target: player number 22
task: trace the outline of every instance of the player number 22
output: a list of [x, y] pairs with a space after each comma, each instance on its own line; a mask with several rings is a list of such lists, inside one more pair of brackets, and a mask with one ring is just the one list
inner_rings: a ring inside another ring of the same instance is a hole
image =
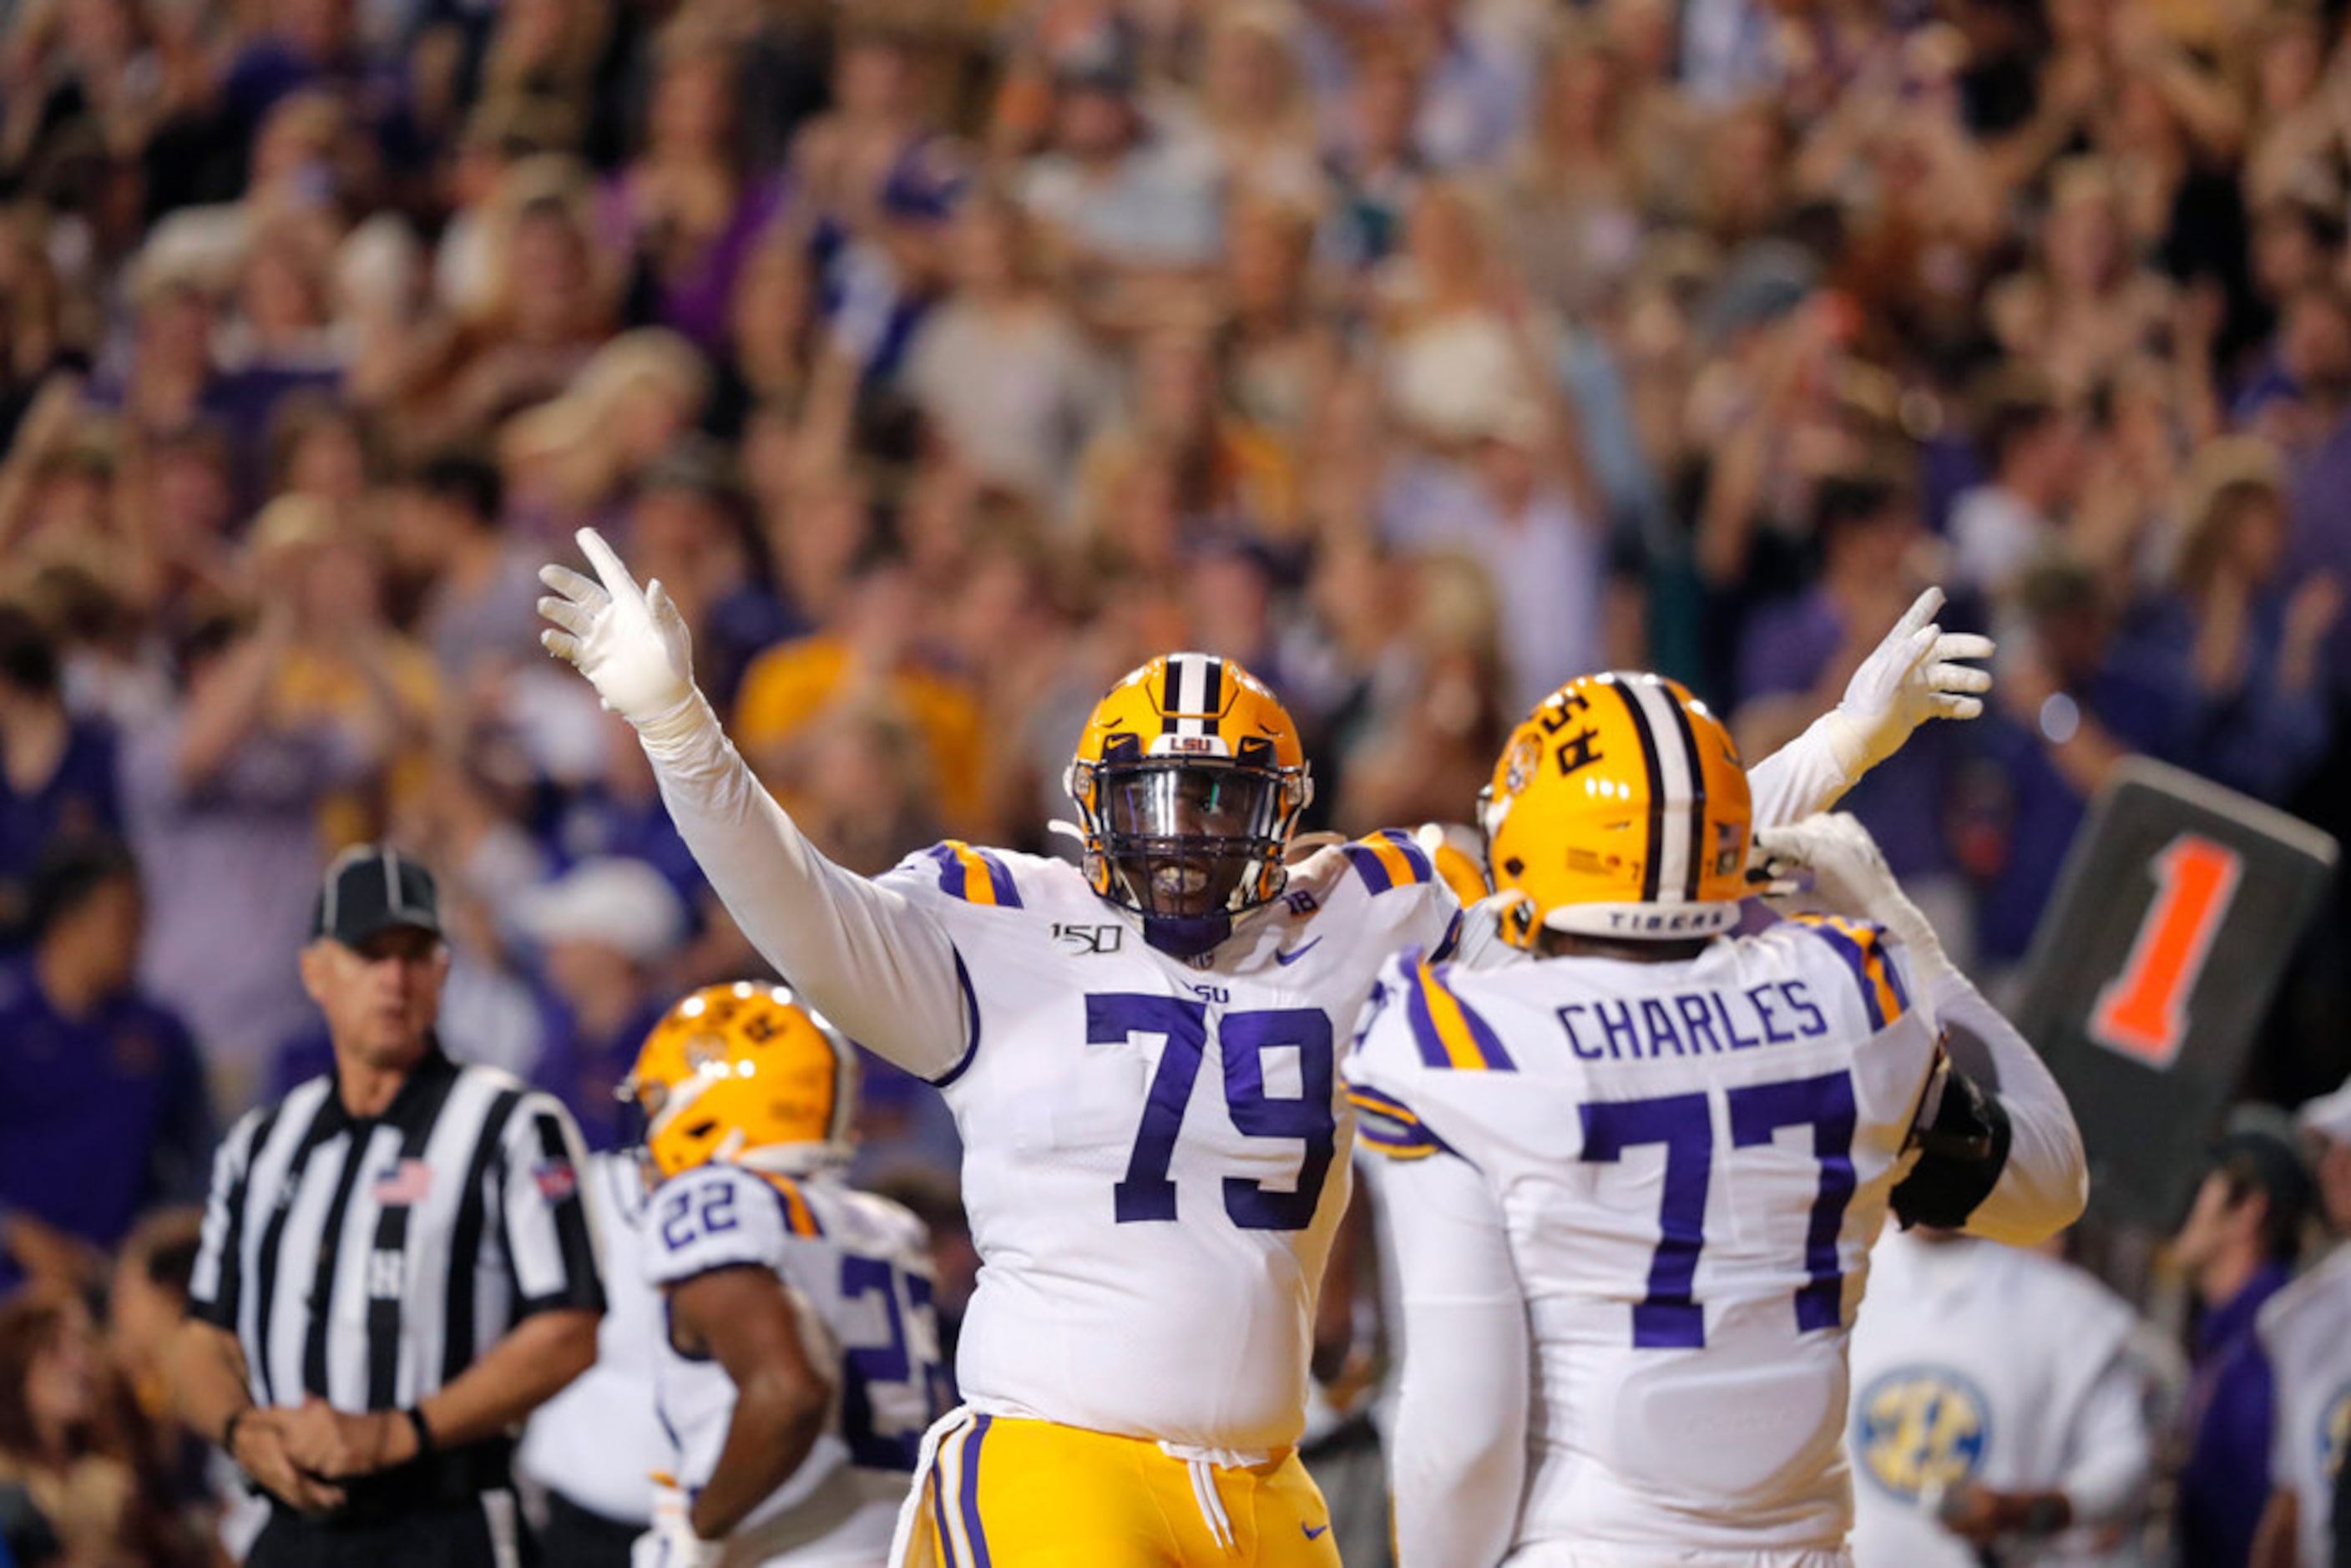
[[[1297, 1139], [1304, 1146], [1293, 1191], [1271, 1190], [1254, 1179], [1229, 1176], [1223, 1181], [1225, 1207], [1233, 1223], [1247, 1229], [1301, 1230], [1312, 1222], [1335, 1145], [1333, 1037], [1329, 1016], [1317, 1009], [1282, 1009], [1226, 1013], [1218, 1031], [1226, 1101], [1236, 1130], [1249, 1137]], [[1123, 1044], [1136, 1035], [1159, 1035], [1165, 1042], [1152, 1079], [1125, 1176], [1113, 1187], [1118, 1223], [1176, 1219], [1178, 1193], [1169, 1172], [1177, 1138], [1208, 1040], [1206, 1002], [1162, 995], [1112, 993], [1086, 997], [1088, 1044]], [[1272, 1096], [1266, 1090], [1263, 1055], [1278, 1046], [1297, 1051], [1301, 1092], [1297, 1098]]]

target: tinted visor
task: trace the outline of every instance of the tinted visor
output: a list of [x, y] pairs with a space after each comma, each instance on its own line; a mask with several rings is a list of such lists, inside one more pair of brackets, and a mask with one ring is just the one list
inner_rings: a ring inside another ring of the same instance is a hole
[[1285, 792], [1279, 774], [1228, 765], [1158, 763], [1102, 771], [1097, 775], [1098, 807], [1104, 848], [1136, 909], [1146, 915], [1196, 916], [1227, 909], [1236, 890], [1255, 867], [1280, 852], [1277, 832]]

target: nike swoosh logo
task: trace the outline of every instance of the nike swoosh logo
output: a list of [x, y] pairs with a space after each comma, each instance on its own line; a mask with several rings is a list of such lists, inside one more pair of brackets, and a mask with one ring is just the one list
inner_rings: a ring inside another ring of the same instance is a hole
[[1286, 951], [1278, 951], [1276, 956], [1277, 964], [1285, 967], [1296, 962], [1319, 944], [1323, 938], [1318, 936], [1301, 946]]
[[1307, 1526], [1301, 1526], [1306, 1539], [1311, 1541], [1319, 1538], [1329, 1531], [1330, 1527], [1327, 1523], [1320, 1527]]

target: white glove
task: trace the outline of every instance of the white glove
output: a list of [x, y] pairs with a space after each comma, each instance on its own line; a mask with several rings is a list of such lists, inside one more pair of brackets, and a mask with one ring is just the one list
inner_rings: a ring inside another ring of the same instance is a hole
[[1837, 915], [1866, 919], [1886, 928], [1906, 948], [1914, 976], [1921, 986], [1950, 967], [1931, 924], [1903, 891], [1867, 830], [1850, 813], [1816, 814], [1792, 824], [1757, 830], [1755, 849], [1775, 878], [1799, 868], [1811, 871], [1815, 894]]
[[1920, 725], [1933, 718], [1973, 719], [1984, 710], [1980, 695], [1992, 686], [1991, 673], [1951, 661], [1989, 659], [1995, 649], [1991, 640], [1979, 635], [1944, 632], [1931, 619], [1945, 601], [1941, 589], [1933, 586], [1924, 591], [1854, 674], [1836, 708], [1818, 722], [1837, 763], [1849, 779], [1856, 779], [1899, 749]]
[[651, 1529], [632, 1544], [632, 1568], [718, 1568], [726, 1554], [726, 1542], [705, 1540], [695, 1534], [690, 1520], [691, 1498], [684, 1490], [657, 1478], [654, 1490]]
[[552, 624], [539, 636], [544, 646], [579, 669], [595, 687], [605, 706], [641, 729], [675, 713], [694, 696], [689, 629], [658, 579], [642, 591], [620, 559], [595, 528], [584, 527], [575, 537], [602, 585], [559, 565], [543, 566], [538, 578], [555, 594], [538, 601], [538, 612]]

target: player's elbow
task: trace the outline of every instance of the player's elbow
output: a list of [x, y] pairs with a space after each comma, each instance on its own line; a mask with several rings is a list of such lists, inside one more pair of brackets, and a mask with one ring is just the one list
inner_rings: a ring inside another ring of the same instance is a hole
[[1395, 1519], [1400, 1568], [1440, 1568], [1453, 1563], [1497, 1561], [1506, 1552], [1520, 1502], [1518, 1471], [1525, 1435], [1520, 1430], [1482, 1437], [1441, 1455], [1399, 1456], [1395, 1480]]
[[758, 1427], [773, 1435], [781, 1449], [796, 1456], [804, 1453], [821, 1433], [831, 1405], [833, 1386], [813, 1368], [774, 1366], [761, 1369], [737, 1388], [738, 1403], [752, 1415]]
[[[2085, 1150], [2077, 1124], [2068, 1109], [2061, 1103], [2036, 1118], [2044, 1124], [2037, 1129], [2042, 1151], [2034, 1185], [2041, 1197], [2038, 1207], [2044, 1228], [2041, 1240], [2074, 1224], [2086, 1209], [2089, 1193], [2089, 1172]], [[2019, 1127], [2020, 1139], [2025, 1129]]]

